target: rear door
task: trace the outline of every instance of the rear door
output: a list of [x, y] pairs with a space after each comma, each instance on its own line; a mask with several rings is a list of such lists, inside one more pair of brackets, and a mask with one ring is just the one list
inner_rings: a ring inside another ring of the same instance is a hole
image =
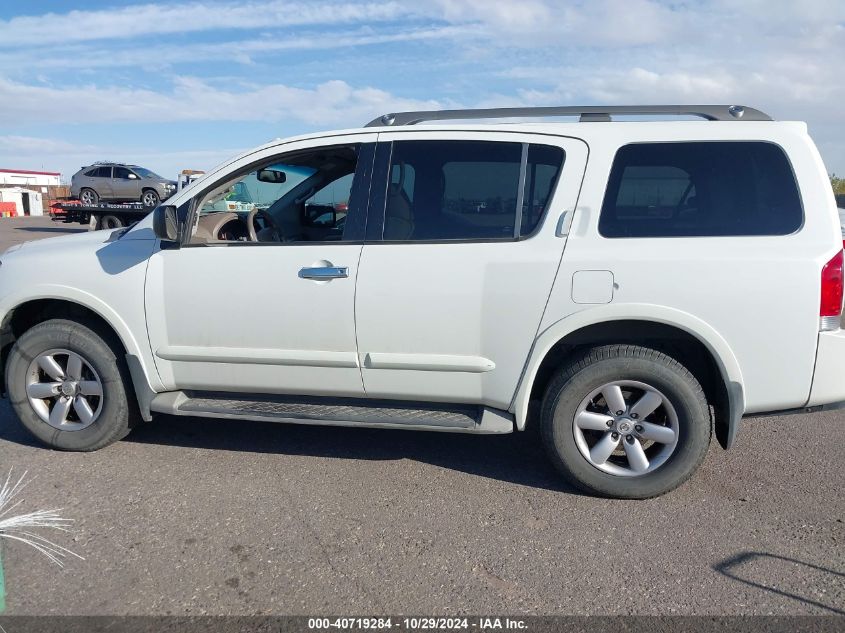
[[101, 166], [91, 173], [93, 177], [89, 179], [91, 188], [93, 188], [100, 198], [107, 199], [112, 199], [114, 195], [112, 184], [112, 166]]
[[367, 396], [472, 403], [507, 409], [533, 342], [563, 253], [568, 221], [575, 206], [586, 163], [587, 147], [581, 140], [529, 134], [403, 131], [380, 134], [367, 229], [367, 239], [362, 252], [355, 303], [359, 359]]

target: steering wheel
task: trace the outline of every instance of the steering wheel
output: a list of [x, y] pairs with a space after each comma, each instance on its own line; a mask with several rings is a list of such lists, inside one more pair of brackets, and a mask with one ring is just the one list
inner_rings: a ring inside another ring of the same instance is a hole
[[265, 224], [265, 230], [270, 229], [271, 231], [270, 235], [271, 239], [269, 241], [281, 242], [281, 235], [279, 229], [271, 215], [264, 209], [260, 209], [256, 207], [250, 211], [246, 219], [249, 241], [254, 242], [259, 242], [255, 228], [255, 220], [260, 214]]

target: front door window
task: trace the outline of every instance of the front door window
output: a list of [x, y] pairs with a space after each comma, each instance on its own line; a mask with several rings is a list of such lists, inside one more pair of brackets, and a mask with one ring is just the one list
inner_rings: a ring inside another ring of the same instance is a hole
[[356, 193], [356, 173], [360, 146], [341, 146], [305, 151], [273, 158], [226, 182], [204, 195], [199, 205], [199, 211], [192, 243], [223, 242], [326, 242], [347, 241], [354, 238], [345, 228], [351, 200]]

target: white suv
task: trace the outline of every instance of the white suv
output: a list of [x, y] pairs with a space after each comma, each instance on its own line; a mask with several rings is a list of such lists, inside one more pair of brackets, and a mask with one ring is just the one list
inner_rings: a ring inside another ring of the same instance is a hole
[[[510, 109], [406, 113], [383, 116], [364, 128], [278, 140], [221, 165], [132, 228], [32, 242], [5, 252], [0, 269], [0, 316], [6, 389], [22, 424], [49, 447], [92, 451], [124, 437], [136, 422], [156, 414], [479, 433], [507, 433], [536, 423], [553, 462], [571, 482], [595, 494], [639, 499], [665, 493], [689, 478], [703, 460], [713, 432], [726, 449], [733, 443], [743, 415], [837, 407], [845, 398], [845, 332], [840, 330], [843, 254], [836, 207], [826, 171], [803, 123], [773, 121], [757, 110], [732, 105]], [[611, 121], [611, 115], [692, 115], [707, 119], [656, 121]], [[543, 117], [543, 122], [489, 125], [480, 118]], [[414, 126], [417, 122], [447, 119], [467, 123]], [[579, 122], [551, 123], [549, 117], [574, 115]]]

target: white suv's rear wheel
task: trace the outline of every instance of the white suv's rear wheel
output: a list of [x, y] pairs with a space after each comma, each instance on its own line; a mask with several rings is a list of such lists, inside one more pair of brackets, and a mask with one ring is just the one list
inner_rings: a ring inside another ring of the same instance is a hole
[[543, 404], [541, 421], [545, 445], [555, 465], [575, 485], [590, 492], [618, 498], [644, 498], [656, 496], [674, 489], [693, 474], [705, 456], [711, 436], [711, 424], [708, 407], [700, 384], [686, 368], [669, 356], [650, 348], [616, 345], [595, 348], [587, 351], [561, 370], [549, 385]]

